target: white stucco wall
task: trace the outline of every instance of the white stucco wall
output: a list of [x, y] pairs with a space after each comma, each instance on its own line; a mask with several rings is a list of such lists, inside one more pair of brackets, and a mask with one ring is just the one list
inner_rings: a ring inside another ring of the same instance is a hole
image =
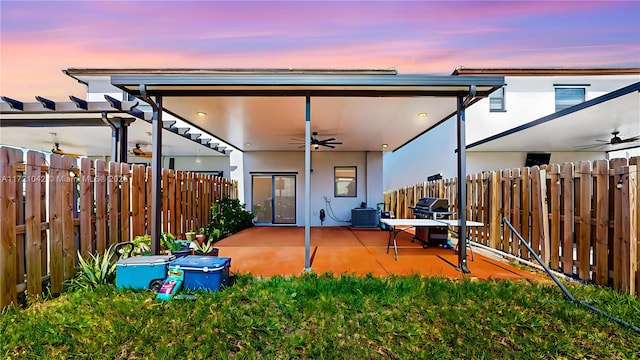
[[424, 181], [429, 176], [441, 173], [444, 178], [455, 177], [457, 173], [457, 161], [455, 150], [457, 146], [457, 132], [455, 119], [450, 119], [395, 152], [384, 152], [384, 159], [383, 187], [385, 191]]
[[118, 100], [122, 101], [126, 101], [125, 94], [123, 91], [112, 85], [110, 80], [110, 76], [92, 76], [88, 82], [87, 87], [86, 100], [92, 102], [105, 102], [105, 94], [110, 96]]
[[[639, 76], [627, 75], [614, 76], [505, 76], [505, 100], [506, 112], [489, 112], [489, 99], [482, 99], [467, 109], [465, 115], [467, 144], [472, 143], [555, 112], [555, 85], [586, 85], [585, 100], [589, 100], [634, 83], [640, 81]], [[395, 152], [385, 152], [383, 168], [383, 189], [388, 190], [425, 181], [428, 176], [440, 173], [446, 178], [457, 177], [456, 134], [456, 121], [453, 117]], [[467, 174], [485, 171], [524, 166], [526, 156], [524, 152], [487, 153], [467, 151]], [[552, 152], [550, 163], [601, 159], [607, 155], [600, 152]], [[621, 155], [615, 154], [623, 157], [628, 152], [633, 156], [635, 151], [628, 151]]]
[[366, 152], [367, 159], [366, 185], [367, 192], [366, 196], [368, 207], [375, 208], [378, 203], [383, 203], [383, 194], [384, 190], [383, 185], [383, 169], [382, 152]]
[[[367, 202], [367, 206], [375, 208], [376, 202], [382, 202], [382, 162], [380, 153], [351, 152], [318, 151], [312, 153], [311, 194], [311, 226], [320, 226], [319, 211], [323, 208], [327, 214], [323, 226], [341, 226], [348, 225], [351, 217], [351, 209], [359, 206], [363, 202]], [[296, 173], [296, 225], [304, 226], [305, 189], [304, 185], [305, 181], [304, 172], [305, 168], [304, 152], [246, 152], [244, 156], [244, 180], [245, 200], [248, 209], [252, 209], [252, 173]], [[357, 198], [334, 198], [334, 166], [357, 166]], [[372, 178], [368, 179], [368, 173]]]
[[548, 115], [555, 113], [555, 84], [560, 85], [585, 85], [585, 100], [590, 100], [639, 81], [639, 76], [507, 76], [505, 80], [505, 112], [489, 112], [489, 99], [483, 99], [466, 110], [467, 126], [467, 145], [490, 136]]

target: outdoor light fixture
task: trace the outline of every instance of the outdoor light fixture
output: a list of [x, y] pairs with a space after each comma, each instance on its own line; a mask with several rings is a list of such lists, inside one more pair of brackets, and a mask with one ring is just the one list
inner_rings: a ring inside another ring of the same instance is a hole
[[206, 116], [206, 113], [204, 112], [197, 112], [196, 114], [199, 116]]
[[245, 146], [250, 147], [253, 145], [250, 143], [246, 143]]
[[420, 112], [419, 114], [418, 112], [418, 117], [426, 117], [427, 115], [428, 114], [424, 112]]
[[384, 143], [386, 144], [382, 144], [382, 148], [385, 149], [388, 147], [388, 144]]
[[317, 144], [315, 144], [314, 146], [314, 150], [315, 148], [316, 150], [319, 149], [319, 145]]

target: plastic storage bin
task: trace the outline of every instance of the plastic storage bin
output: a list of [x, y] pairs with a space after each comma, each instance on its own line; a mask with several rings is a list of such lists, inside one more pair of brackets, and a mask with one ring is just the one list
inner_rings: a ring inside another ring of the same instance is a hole
[[229, 271], [231, 260], [229, 257], [221, 257], [194, 255], [189, 255], [172, 261], [170, 267], [180, 267], [184, 272], [184, 279], [183, 288], [193, 290], [215, 291], [220, 289], [221, 286], [227, 286], [229, 281]]
[[121, 288], [144, 289], [148, 288], [155, 291], [159, 290], [167, 276], [168, 267], [170, 262], [176, 258], [174, 256], [162, 255], [156, 256], [137, 256], [118, 260], [116, 266], [116, 287]]

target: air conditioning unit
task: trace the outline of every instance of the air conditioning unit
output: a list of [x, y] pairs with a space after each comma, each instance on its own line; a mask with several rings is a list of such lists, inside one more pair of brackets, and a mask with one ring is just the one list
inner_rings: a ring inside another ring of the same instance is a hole
[[378, 222], [377, 210], [372, 208], [354, 208], [351, 212], [351, 227], [378, 227]]

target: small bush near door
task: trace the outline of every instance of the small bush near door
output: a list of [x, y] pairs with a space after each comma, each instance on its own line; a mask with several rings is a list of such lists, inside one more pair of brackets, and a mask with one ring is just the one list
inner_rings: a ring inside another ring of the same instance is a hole
[[255, 214], [245, 209], [245, 204], [243, 204], [237, 199], [232, 199], [225, 195], [223, 198], [216, 200], [216, 203], [212, 205], [211, 209], [212, 213], [212, 219], [205, 230], [208, 238], [216, 240], [221, 239], [232, 234], [253, 226], [253, 220]]

